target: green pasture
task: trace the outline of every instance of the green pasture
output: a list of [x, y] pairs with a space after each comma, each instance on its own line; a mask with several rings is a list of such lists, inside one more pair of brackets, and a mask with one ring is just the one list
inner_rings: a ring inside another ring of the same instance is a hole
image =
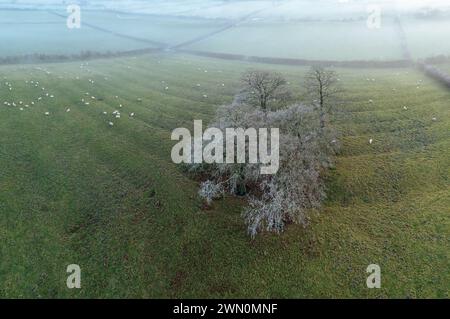
[[[342, 148], [334, 168], [326, 177], [328, 198], [307, 229], [292, 225], [281, 235], [264, 234], [251, 241], [240, 214], [245, 199], [226, 198], [215, 202], [213, 209], [205, 211], [197, 194], [198, 184], [170, 161], [171, 131], [177, 127], [192, 127], [193, 119], [211, 120], [218, 105], [230, 102], [239, 88], [239, 74], [250, 67], [280, 71], [287, 77], [297, 98], [302, 101], [304, 94], [302, 83], [306, 68], [232, 62], [175, 54], [168, 54], [56, 64], [0, 66], [0, 296], [5, 298], [128, 297], [280, 297], [449, 298], [450, 236], [450, 91], [413, 69], [338, 69], [340, 82], [345, 89], [345, 104], [334, 113], [332, 125], [341, 133]], [[73, 291], [66, 288], [66, 266], [73, 263], [81, 265], [82, 289]], [[381, 266], [383, 288], [372, 290], [366, 287], [366, 267], [374, 263]], [[111, 115], [116, 109], [122, 114], [120, 120]]]

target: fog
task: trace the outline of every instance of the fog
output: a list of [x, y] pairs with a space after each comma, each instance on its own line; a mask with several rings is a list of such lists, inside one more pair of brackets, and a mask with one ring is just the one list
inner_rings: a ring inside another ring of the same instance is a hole
[[[381, 1], [365, 0], [175, 0], [0, 0], [0, 39], [2, 43], [0, 56], [11, 56], [31, 54], [76, 54], [84, 51], [119, 52], [152, 48], [168, 51], [179, 49], [202, 52], [202, 54], [224, 54], [313, 60], [340, 61], [364, 60], [391, 61], [413, 58], [418, 59], [450, 54], [450, 43], [447, 39], [450, 29], [450, 4], [443, 0], [385, 0]], [[66, 25], [68, 4], [79, 4], [81, 9], [81, 28], [69, 29]], [[378, 11], [377, 27], [369, 26], [371, 15]]]
[[215, 19], [238, 19], [251, 13], [257, 13], [258, 18], [265, 19], [338, 19], [365, 13], [369, 6], [378, 5], [386, 13], [393, 13], [412, 14], [433, 11], [433, 14], [439, 13], [447, 16], [450, 11], [450, 4], [445, 0], [383, 0], [379, 1], [367, 0], [252, 0], [164, 0], [45, 0], [0, 0], [0, 8], [33, 9], [53, 9], [62, 8], [68, 4], [79, 4], [86, 9], [96, 9], [113, 10], [134, 13], [191, 17]]

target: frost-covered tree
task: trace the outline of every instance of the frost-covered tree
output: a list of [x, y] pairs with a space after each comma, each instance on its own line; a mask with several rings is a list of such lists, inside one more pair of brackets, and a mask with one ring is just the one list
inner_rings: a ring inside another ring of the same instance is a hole
[[312, 67], [306, 76], [305, 85], [307, 92], [313, 103], [318, 109], [320, 117], [320, 125], [323, 130], [326, 125], [326, 118], [338, 102], [338, 98], [341, 91], [338, 85], [337, 73], [334, 71], [325, 69], [321, 67]]
[[210, 180], [201, 183], [199, 192], [199, 196], [205, 199], [208, 205], [211, 205], [212, 201], [215, 199], [219, 198], [223, 193], [223, 188], [221, 184], [220, 183], [216, 183]]
[[254, 107], [258, 107], [265, 112], [285, 106], [291, 97], [291, 94], [287, 87], [287, 80], [279, 73], [260, 70], [249, 70], [243, 74], [241, 80], [244, 86], [242, 93], [240, 97], [244, 102]]
[[261, 231], [282, 232], [287, 224], [292, 223], [307, 225], [310, 211], [319, 207], [325, 196], [322, 173], [331, 163], [335, 138], [329, 129], [322, 130], [320, 126], [320, 117], [314, 108], [298, 104], [273, 111], [263, 110], [244, 103], [234, 103], [219, 108], [215, 120], [210, 126], [224, 130], [228, 128], [280, 128], [280, 160], [278, 173], [271, 175], [261, 175], [260, 170], [261, 164], [197, 164], [191, 165], [190, 170], [197, 173], [203, 177], [207, 176], [208, 180], [201, 185], [200, 194], [210, 205], [215, 197], [225, 192], [235, 195], [246, 195], [248, 199], [248, 204], [243, 213], [243, 217], [247, 225], [249, 234], [253, 237]]

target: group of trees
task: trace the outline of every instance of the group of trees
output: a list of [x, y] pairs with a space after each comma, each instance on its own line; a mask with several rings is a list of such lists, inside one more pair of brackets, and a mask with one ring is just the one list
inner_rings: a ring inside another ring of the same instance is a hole
[[202, 164], [192, 164], [189, 169], [205, 179], [201, 184], [199, 193], [210, 206], [212, 201], [226, 193], [248, 196], [248, 205], [242, 214], [247, 225], [249, 234], [253, 237], [261, 231], [282, 232], [288, 223], [308, 224], [310, 211], [319, 207], [325, 196], [323, 181], [323, 173], [332, 163], [332, 159], [337, 147], [336, 139], [328, 121], [330, 113], [337, 102], [339, 92], [337, 76], [335, 72], [314, 66], [307, 74], [304, 81], [308, 101], [304, 103], [296, 102], [286, 79], [280, 74], [266, 71], [254, 70], [245, 72], [242, 77], [242, 90], [236, 97], [232, 104], [223, 106], [218, 109], [215, 120], [210, 126], [224, 130], [228, 128], [278, 128], [280, 133], [279, 142], [279, 169], [275, 175], [260, 175], [260, 164], [240, 163], [228, 163], [208, 165]]
[[[238, 101], [260, 109], [265, 112], [277, 110], [286, 106], [293, 101], [292, 93], [287, 87], [288, 82], [282, 75], [274, 72], [255, 70], [251, 70], [244, 73], [241, 81], [244, 87], [241, 93], [238, 97]], [[338, 85], [338, 78], [336, 72], [320, 67], [312, 67], [305, 77], [304, 85], [308, 99], [307, 103], [315, 107], [319, 114], [320, 124], [320, 128], [325, 129], [327, 117], [331, 112], [333, 107], [337, 105], [341, 91]]]

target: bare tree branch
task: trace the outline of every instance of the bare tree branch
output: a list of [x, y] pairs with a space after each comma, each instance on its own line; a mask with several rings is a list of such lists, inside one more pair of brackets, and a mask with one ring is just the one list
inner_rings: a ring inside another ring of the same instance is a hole
[[342, 91], [338, 85], [337, 73], [331, 70], [327, 70], [321, 67], [312, 67], [310, 71], [307, 74], [305, 80], [305, 86], [308, 94], [318, 108], [320, 115], [320, 122], [322, 130], [326, 124], [326, 117], [338, 103], [339, 96]]
[[244, 101], [253, 106], [259, 107], [265, 112], [266, 112], [274, 108], [278, 108], [286, 105], [291, 96], [290, 92], [286, 88], [287, 82], [283, 76], [277, 73], [258, 70], [251, 70], [244, 73], [241, 79], [244, 85], [243, 94]]

